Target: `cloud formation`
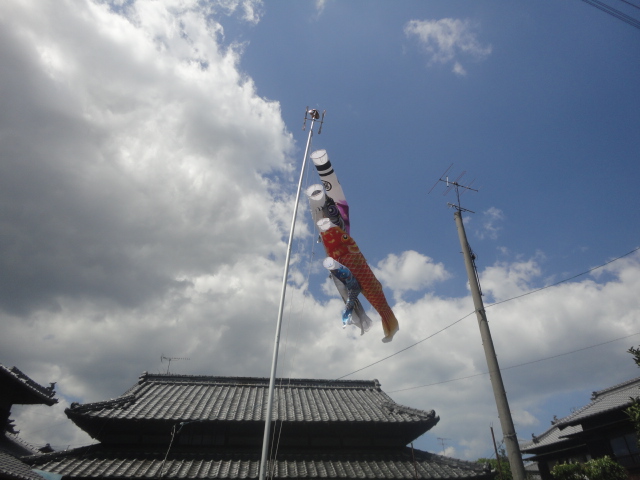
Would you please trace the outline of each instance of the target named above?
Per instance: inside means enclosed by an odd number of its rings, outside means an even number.
[[[429,257],[421,254],[415,251],[405,251],[399,256],[391,254],[377,264],[377,267],[374,272],[379,280],[393,290],[396,299],[400,299],[403,293],[407,291],[418,291],[449,278],[450,274],[446,270],[442,263],[436,263]]]
[[[4,18],[22,19],[21,28],[3,28],[2,90],[8,101],[0,122],[5,140],[2,144],[2,202],[6,228],[2,240],[4,277],[0,297],[0,307],[11,313],[28,313],[36,308],[57,309],[60,298],[70,295],[136,306],[162,291],[182,290],[188,277],[213,272],[218,265],[237,261],[237,251],[252,251],[257,255],[268,255],[280,236],[265,214],[264,205],[272,205],[269,215],[279,215],[264,174],[278,170],[285,173],[292,142],[281,120],[278,105],[256,97],[253,82],[237,72],[237,52],[232,48],[223,49],[215,41],[216,26],[197,2],[177,10],[167,3],[138,2],[129,7],[127,16],[115,15],[103,4],[88,3],[83,14],[61,8],[50,22],[51,12],[28,3],[4,7],[10,11]]]
[[[267,377],[271,357],[295,178],[291,157],[299,152],[283,121],[279,103],[259,97],[254,81],[239,69],[242,50],[224,38],[223,23],[232,19],[251,29],[262,13],[260,2],[137,1],[129,2],[7,0],[0,3],[0,173],[0,310],[2,364],[17,366],[41,384],[56,381],[60,405],[43,411],[15,408],[16,425],[27,441],[64,448],[90,442],[62,413],[66,404],[106,400],[126,391],[143,371],[166,372],[161,355],[190,358],[170,365],[173,373]],[[485,455],[487,424],[496,414],[470,296],[464,294],[465,278],[455,277],[450,266],[412,249],[389,255],[373,267],[389,293],[402,329],[391,344],[381,344],[382,330],[374,311],[372,331],[361,337],[357,328],[342,329],[340,298],[310,292],[311,248],[303,246],[295,253],[288,287],[278,373],[281,377],[330,378],[377,378],[396,401],[415,408],[435,409],[443,420],[427,435],[454,439],[445,452],[470,460]],[[502,367],[515,366],[610,339],[633,335],[640,319],[640,256],[636,253],[582,279],[488,308],[492,331]],[[530,425],[547,420],[541,406],[554,395],[587,385],[608,385],[613,375],[631,376],[636,369],[624,352],[637,338],[627,342],[504,372],[519,435],[528,437]],[[540,286],[545,256],[504,258],[502,262],[479,267],[486,298],[505,300]],[[470,26],[454,24],[426,37],[435,57],[453,63],[461,53],[474,55],[464,31]],[[433,293],[434,285],[457,281],[459,296]],[[315,240],[303,222],[296,228],[301,243]],[[595,360],[599,368],[577,368]],[[450,47],[437,43],[449,35]],[[497,221],[497,210],[487,215]]]
[[[439,20],[411,20],[404,27],[405,34],[409,37],[416,37],[420,45],[429,58],[429,64],[453,64],[452,70],[456,75],[463,76],[467,74],[466,70],[460,62],[459,57],[466,57],[475,61],[484,60],[492,51],[491,45],[483,46],[478,40],[474,30],[474,25],[468,20],[444,18]]]
[[[499,224],[505,217],[503,211],[495,207],[491,207],[482,213],[481,223],[482,222],[481,228],[476,230],[476,236],[482,240],[486,238],[494,240],[498,238],[499,233],[502,228]]]

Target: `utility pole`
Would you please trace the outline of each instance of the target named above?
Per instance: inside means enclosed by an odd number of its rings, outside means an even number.
[[[525,480],[526,476],[523,462],[505,390],[486,315],[480,291],[475,264],[467,238],[460,210],[457,210],[454,215],[466,268],[476,314],[495,398],[509,462],[514,480]]]
[[[461,211],[470,211],[460,207],[460,189],[478,191],[458,183],[464,173],[451,183],[448,178],[439,180],[447,183],[448,188],[445,194],[453,187],[456,191],[457,197],[457,204],[448,204],[456,209],[454,216],[464,259],[475,311],[477,317],[479,328],[497,408],[507,454],[512,474],[514,480],[525,480],[526,476],[523,462],[505,390],[482,299],[475,262],[475,258],[468,242],[462,218]]]

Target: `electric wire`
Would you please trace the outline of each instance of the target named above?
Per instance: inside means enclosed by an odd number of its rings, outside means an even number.
[[[174,424],[172,429],[171,438],[169,445],[164,458],[158,471],[159,475],[159,478],[162,478],[164,476],[164,472],[163,472],[165,464],[173,443],[176,432],[176,425]]]
[[[500,368],[500,372],[521,367],[569,355],[608,344],[629,338],[633,336],[640,335],[640,332],[636,332],[631,334],[596,344],[591,345],[567,352],[562,353],[551,356],[538,359],[506,367]],[[475,377],[488,375],[490,372],[486,371],[480,373],[432,383],[390,391],[386,393],[394,393],[443,384],[471,378]]]
[[[487,305],[485,309],[498,305],[533,294],[546,289],[569,281],[592,272],[593,271],[601,268],[619,260],[632,254],[640,249],[640,247],[636,247],[636,248],[628,252],[605,263],[592,268],[568,278],[564,279],[552,284],[536,289],[514,297]]]
[[[635,8],[640,10],[640,6],[634,4],[627,0],[619,0],[622,1],[624,3],[629,5]]]
[[[586,3],[616,18],[636,28],[640,29],[640,21],[614,8],[599,0],[581,0]]]
[[[475,311],[473,311],[461,318],[428,336],[419,341],[400,350],[394,353],[365,366],[340,377],[339,377],[334,380],[340,380],[359,372],[393,357],[416,346],[421,343],[435,336],[462,321],[475,313]]]
[[[491,307],[530,295],[571,280],[601,268],[628,256],[639,250],[640,250],[640,247],[637,247],[632,250],[611,260],[573,276],[547,286],[532,290],[524,294],[520,295],[498,302],[486,306],[485,309]],[[428,336],[394,353],[365,366],[337,378],[334,380],[340,380],[371,367],[408,350],[433,337],[453,326],[477,312],[473,311],[443,328]],[[482,375],[482,374],[471,375],[473,376]]]

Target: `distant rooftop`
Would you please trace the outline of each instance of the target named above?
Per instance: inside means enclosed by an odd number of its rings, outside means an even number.
[[[579,425],[568,427],[561,431],[558,426],[558,422],[555,422],[548,430],[541,434],[536,436],[532,436],[532,439],[525,442],[521,442],[520,447],[521,452],[526,453],[534,453],[544,447],[552,445],[556,446],[564,442],[570,442],[565,436],[572,434],[582,432],[582,427]]]
[[[629,406],[633,403],[632,399],[640,397],[640,376],[617,385],[598,391],[593,392],[590,403],[560,420],[556,425],[561,429],[579,424],[583,421],[588,418],[622,409]]]
[[[520,450],[524,453],[536,454],[551,448],[562,448],[564,443],[574,445],[570,440],[579,436],[583,431],[582,423],[598,416],[620,411],[632,404],[632,399],[640,396],[640,376],[614,386],[593,392],[589,404],[558,420],[546,431],[540,435],[533,436],[531,440],[521,443]]]

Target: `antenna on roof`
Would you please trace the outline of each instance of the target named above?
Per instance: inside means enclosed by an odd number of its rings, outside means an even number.
[[[438,439],[441,443],[442,447],[442,455],[446,457],[445,452],[446,448],[445,447],[445,442],[452,439],[448,438],[437,437],[437,441]]]
[[[167,357],[163,355],[161,355],[161,363],[165,360],[169,361],[168,362],[167,374],[171,373],[170,372],[169,370],[171,361],[174,360],[190,360],[190,358],[182,357]]]
[[[443,194],[444,197],[453,189],[455,189],[457,200],[457,204],[448,203],[447,205],[455,209],[459,212],[463,211],[471,213],[476,213],[472,211],[461,207],[460,200],[460,196],[464,193],[469,190],[476,192],[479,190],[470,187],[475,182],[475,178],[467,185],[462,185],[462,177],[467,173],[464,171],[454,180],[450,180],[448,173],[453,166],[453,162],[446,171],[443,173],[439,179],[433,186],[428,193],[429,195],[441,181],[446,184],[446,188]]]

